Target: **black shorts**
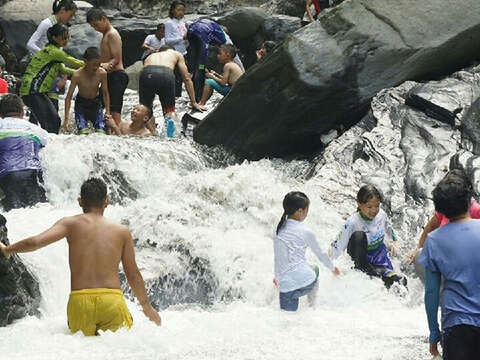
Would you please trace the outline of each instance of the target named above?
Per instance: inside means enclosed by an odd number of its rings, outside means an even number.
[[[22,98],[25,104],[29,107],[30,111],[30,122],[40,125],[44,129],[48,132],[58,134],[60,128],[61,120],[55,105],[46,93],[38,93],[24,96]]]
[[[480,327],[472,326],[473,325],[460,324],[447,328],[443,330],[443,360],[467,360],[478,359],[480,352]]]
[[[175,111],[175,76],[173,71],[169,67],[163,66],[150,65],[143,68],[140,74],[139,81],[139,91],[140,103],[147,106],[152,107],[155,95],[158,95],[162,106],[163,114],[169,113]]]
[[[110,112],[122,113],[121,112],[123,105],[123,96],[127,87],[129,79],[127,73],[123,70],[118,70],[107,74],[109,75],[107,76],[108,84],[108,88],[110,99]]]

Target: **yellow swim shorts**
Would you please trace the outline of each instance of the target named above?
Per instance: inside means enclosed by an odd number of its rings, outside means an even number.
[[[116,289],[98,288],[96,289],[90,289],[76,290],[71,292],[68,303],[67,308],[68,325],[71,332],[74,333],[81,330],[85,336],[91,336],[98,335],[98,330],[108,330],[115,331],[121,327],[131,327],[133,322],[131,315],[127,307],[121,289]]]

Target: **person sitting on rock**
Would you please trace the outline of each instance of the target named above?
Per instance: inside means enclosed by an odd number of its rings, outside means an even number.
[[[214,21],[206,18],[202,18],[195,21],[188,25],[188,31],[187,36],[190,46],[189,44],[188,52],[189,66],[192,72],[192,78],[194,83],[195,95],[197,99],[201,98],[205,79],[205,67],[207,60],[210,46],[219,46],[223,44],[233,44],[227,33],[223,30],[221,26]],[[238,55],[237,54],[234,58],[235,63],[244,71],[244,67]]]
[[[0,95],[7,94],[8,94],[9,90],[8,88],[8,84],[6,80],[2,78],[3,70],[4,65],[5,67],[5,62],[4,58],[0,55]]]
[[[153,135],[155,132],[155,126],[153,122],[154,121],[152,109],[150,107],[140,104],[138,104],[132,109],[131,114],[131,120],[130,122],[122,120],[119,125],[114,120],[111,115],[106,115],[105,117],[107,124],[115,135],[139,135],[144,136]]]
[[[380,205],[382,197],[377,189],[371,185],[364,185],[359,190],[357,194],[357,203],[358,209],[356,213],[349,217],[336,239],[332,244],[329,252],[332,257],[336,258],[342,254],[346,248],[354,263],[355,268],[371,276],[381,277],[388,289],[396,281],[406,286],[406,278],[394,272],[385,241],[385,236],[391,240],[390,251],[393,256],[397,253],[396,246],[396,237],[384,211],[380,209]]]
[[[8,211],[14,208],[19,208],[46,201],[45,192],[43,185],[42,168],[39,157],[39,150],[46,145],[48,135],[46,131],[35,125],[23,119],[24,115],[24,105],[20,97],[15,94],[8,94],[0,98],[0,187],[5,196],[2,200],[3,209]]]
[[[223,70],[223,74],[221,75],[212,70],[204,74],[206,78],[200,105],[204,106],[212,94],[214,89],[221,94],[225,96],[236,82],[243,74],[242,69],[232,60],[236,55],[236,48],[232,45],[221,45],[217,57],[218,61],[222,64],[224,64]]]
[[[62,74],[73,75],[75,69],[84,65],[83,61],[75,59],[62,50],[67,45],[70,38],[68,27],[62,24],[56,24],[48,29],[48,35],[49,43],[40,51],[34,56],[28,65],[23,76],[20,89],[20,93],[25,103],[31,110],[30,119],[32,123],[39,124],[46,130],[51,133],[58,133],[60,128],[61,120],[58,112],[48,94],[51,90],[56,78],[60,72]],[[66,67],[65,65],[72,67],[73,68]]]
[[[165,25],[161,22],[157,27],[155,34],[148,35],[145,39],[141,48],[145,50],[141,58],[142,62],[152,53],[158,51],[161,47],[165,45]]]
[[[109,203],[106,185],[101,179],[91,178],[82,183],[78,202],[83,211],[83,214],[62,218],[51,227],[38,235],[32,236],[8,246],[0,242],[0,250],[6,258],[15,253],[22,253],[34,251],[60,240],[66,237],[69,248],[69,261],[71,276],[71,291],[67,307],[68,327],[72,333],[82,331],[85,336],[95,336],[100,331],[115,331],[123,327],[131,328],[133,322],[132,317],[126,305],[120,285],[119,266],[121,261],[128,282],[143,309],[144,314],[157,325],[161,325],[161,319],[150,303],[142,276],[136,264],[133,240],[129,229],[122,225],[110,222],[103,215]]]
[[[276,45],[277,44],[273,41],[265,41],[261,46],[256,52],[257,61],[261,60],[263,57],[272,52]]]
[[[324,9],[329,7],[329,0],[306,0],[305,7],[306,12],[305,10],[304,16],[302,20],[302,26],[304,26],[314,21],[318,18],[319,13]]]
[[[104,110],[99,92],[99,85],[101,85],[103,100],[105,104],[106,115],[109,115],[110,101],[108,90],[107,77],[107,73],[104,69],[100,67],[100,51],[95,47],[88,47],[85,52],[83,58],[85,65],[73,73],[71,84],[68,90],[65,100],[65,114],[63,127],[64,131],[68,131],[69,123],[70,107],[72,98],[74,91],[77,86],[79,90],[75,102],[75,117],[77,128],[80,134],[90,134],[89,121],[93,123],[96,132],[106,133],[106,128],[103,111]]]
[[[175,78],[174,71],[176,68],[181,75],[185,84],[185,87],[190,99],[192,108],[199,111],[203,111],[205,109],[196,102],[193,85],[183,55],[171,47],[167,45],[160,48],[158,52],[153,53],[146,58],[144,65],[139,77],[139,95],[140,103],[152,108],[155,95],[158,95],[161,103],[164,119],[172,117],[175,122],[179,122],[175,111]]]

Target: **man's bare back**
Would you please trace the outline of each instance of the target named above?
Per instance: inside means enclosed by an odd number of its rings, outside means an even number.
[[[61,220],[68,229],[67,240],[69,244],[69,257],[71,276],[71,290],[75,290],[95,288],[120,288],[120,283],[118,275],[119,264],[122,259],[122,254],[126,243],[130,237],[128,229],[124,226],[110,222],[104,217],[100,215],[92,213],[88,213],[65,218]]]
[[[152,53],[145,59],[144,66],[164,66],[168,67],[173,70],[174,70],[176,66],[180,59],[181,54],[174,50],[169,49],[161,52]]]
[[[72,77],[72,80],[75,80],[79,90],[78,94],[82,97],[88,99],[95,99],[98,95],[99,85],[101,84],[102,80],[106,79],[107,72],[102,68],[98,68],[94,75],[91,74],[83,68],[79,68],[81,69],[76,70]]]

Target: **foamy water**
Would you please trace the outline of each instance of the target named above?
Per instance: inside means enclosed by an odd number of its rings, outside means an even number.
[[[0,329],[0,355],[2,359],[224,359],[429,359],[427,338],[428,330],[423,307],[423,288],[417,279],[410,279],[409,292],[387,291],[379,279],[372,279],[351,269],[352,263],[347,256],[341,257],[337,264],[343,274],[335,279],[327,269],[321,268],[319,279],[320,288],[315,306],[311,309],[302,298],[299,311],[293,314],[279,311],[277,292],[273,285],[273,256],[272,235],[282,211],[281,202],[285,193],[295,189],[306,192],[312,201],[306,223],[317,235],[324,250],[343,224],[345,211],[355,211],[354,202],[330,203],[325,202],[325,185],[319,177],[304,180],[309,164],[301,161],[289,162],[275,160],[235,163],[228,154],[203,148],[186,139],[167,140],[162,136],[146,139],[93,135],[84,137],[54,136],[42,155],[45,166],[45,176],[50,202],[26,209],[13,210],[5,214],[11,242],[42,231],[62,217],[78,213],[80,209],[76,203],[80,184],[90,175],[104,176],[116,200],[107,210],[105,216],[128,225],[136,241],[137,261],[147,283],[167,274],[183,277],[190,269],[184,253],[171,246],[181,244],[190,256],[202,260],[209,275],[197,275],[211,287],[207,300],[199,303],[177,303],[160,310],[163,326],[157,327],[146,319],[137,303],[126,301],[134,319],[133,329],[102,333],[99,337],[87,338],[79,334],[71,335],[66,325],[66,306],[70,285],[67,245],[65,239],[36,252],[20,255],[39,278],[42,295],[41,318],[29,317]],[[315,263],[313,255],[309,253],[310,262]],[[418,234],[411,234],[410,243]]]

